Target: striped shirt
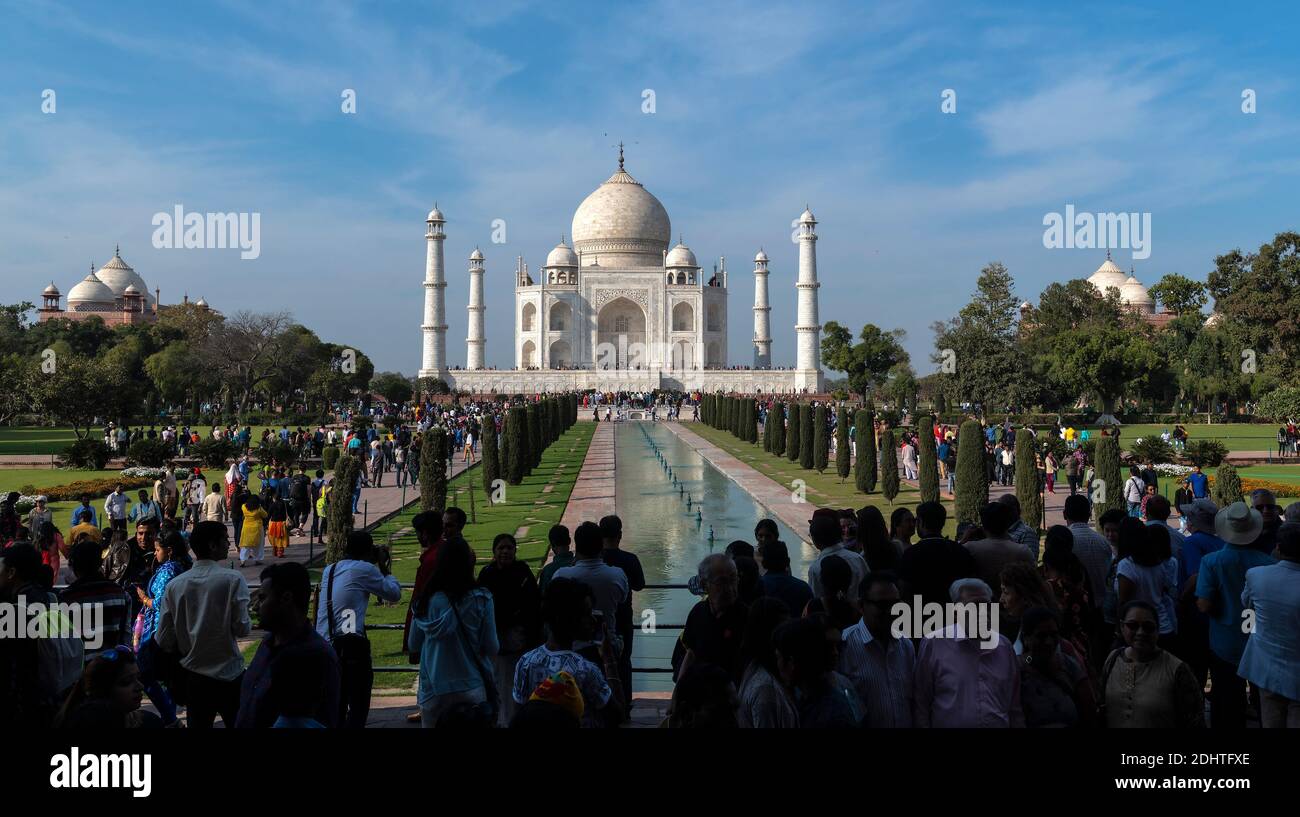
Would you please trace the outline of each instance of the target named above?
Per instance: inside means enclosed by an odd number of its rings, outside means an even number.
[[[862,620],[842,632],[843,643],[840,652],[839,672],[850,680],[865,710],[863,727],[886,728],[912,728],[912,715],[915,661],[915,650],[911,640],[892,637],[887,640],[876,639]]]
[[[61,592],[59,599],[62,603],[82,605],[84,612],[89,610],[91,605],[102,605],[102,623],[97,634],[91,631],[84,626],[95,619],[90,614],[83,615],[83,638],[88,644],[102,637],[97,649],[91,649],[88,645],[83,652],[86,663],[96,656],[121,644],[130,645],[133,633],[128,623],[129,611],[129,600],[125,591],[115,583],[100,576],[95,578],[75,581]]]

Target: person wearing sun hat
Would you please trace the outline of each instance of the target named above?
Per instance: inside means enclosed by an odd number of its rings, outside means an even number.
[[[1253,623],[1238,669],[1240,675],[1261,691],[1261,725],[1265,728],[1300,728],[1300,632],[1294,625],[1300,613],[1300,524],[1288,523],[1279,527],[1275,554],[1279,560],[1276,564],[1256,567],[1247,572],[1242,597],[1243,606],[1253,611]]]
[[[1253,568],[1274,564],[1274,559],[1251,547],[1262,526],[1261,514],[1239,501],[1218,512],[1215,522],[1216,531],[1227,544],[1219,550],[1208,554],[1201,560],[1195,588],[1198,609],[1209,617],[1209,667],[1212,684],[1210,696],[1211,726],[1215,728],[1241,729],[1245,727],[1247,704],[1245,682],[1236,672],[1249,637],[1242,627],[1244,609],[1241,600],[1247,572]]]
[[[1206,555],[1223,548],[1224,542],[1217,533],[1216,521],[1219,507],[1209,499],[1198,499],[1190,503],[1180,506],[1180,512],[1186,521],[1186,532],[1179,560],[1178,588],[1186,587],[1189,578],[1198,572],[1201,560]]]

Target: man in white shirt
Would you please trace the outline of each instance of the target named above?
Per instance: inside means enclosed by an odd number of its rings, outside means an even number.
[[[233,728],[238,711],[244,662],[236,639],[249,635],[252,629],[249,614],[250,591],[241,573],[218,565],[229,553],[228,533],[223,524],[207,521],[197,524],[189,539],[196,560],[192,568],[173,579],[166,587],[156,638],[162,650],[178,653],[186,678],[189,728],[211,728],[218,713],[227,728]]]
[[[337,723],[344,728],[364,728],[369,714],[374,673],[369,642],[365,634],[365,618],[371,593],[388,602],[399,601],[403,592],[400,583],[391,574],[391,557],[377,551],[370,533],[354,531],[349,534],[343,559],[326,567],[321,578],[315,626],[318,634],[332,643],[339,658],[340,673],[339,716]]]
[[[184,491],[184,499],[185,511],[182,523],[182,530],[198,522],[200,517],[200,511],[206,492],[206,482],[200,470],[196,468],[186,481]]]
[[[117,484],[113,492],[106,498],[104,507],[111,529],[127,531],[127,513],[126,509],[130,499],[126,496],[123,484]]]
[[[837,556],[847,562],[852,572],[852,581],[848,590],[849,598],[857,598],[861,583],[869,573],[869,567],[863,556],[846,548],[842,540],[842,532],[838,515],[835,511],[828,509],[820,509],[814,513],[809,525],[809,530],[813,545],[820,551],[808,570],[808,582],[815,598],[820,599],[823,591],[820,581],[821,565],[824,559],[832,555]]]
[[[220,523],[224,525],[227,513],[225,498],[222,493],[220,483],[215,481],[211,487],[211,491],[203,500],[200,511],[200,521],[208,521]]]

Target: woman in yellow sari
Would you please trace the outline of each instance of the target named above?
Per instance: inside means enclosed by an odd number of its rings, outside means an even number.
[[[245,566],[248,559],[253,558],[255,566],[262,564],[264,549],[263,529],[265,521],[268,517],[267,511],[261,508],[260,499],[253,494],[248,499],[243,508],[243,520],[240,535],[240,567]]]

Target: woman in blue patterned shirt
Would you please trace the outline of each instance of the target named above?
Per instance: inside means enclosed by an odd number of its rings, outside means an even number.
[[[142,622],[136,647],[140,669],[140,678],[150,699],[157,708],[165,726],[171,726],[176,720],[176,707],[167,691],[158,679],[155,666],[157,649],[156,643],[152,643],[161,617],[161,606],[167,584],[187,569],[190,563],[186,541],[180,533],[173,532],[156,541],[154,552],[155,570],[143,587],[137,587],[137,594],[143,606],[140,614]]]

